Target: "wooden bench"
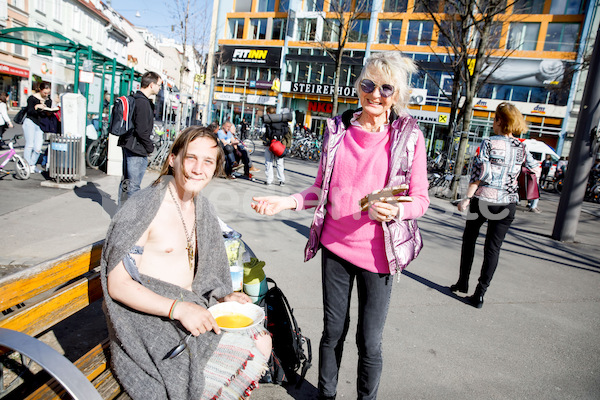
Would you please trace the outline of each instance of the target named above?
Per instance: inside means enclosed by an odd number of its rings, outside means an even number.
[[[2,370],[0,377],[0,399],[50,399],[68,397],[67,392],[73,397],[87,400],[92,398],[113,399],[129,399],[111,373],[109,358],[108,339],[104,316],[101,311],[102,293],[99,266],[103,240],[91,245],[0,279],[0,310],[4,310],[0,322],[0,339],[0,358]],[[41,341],[48,341],[81,371],[86,380],[75,371],[68,372],[69,364],[59,353],[49,350]],[[74,396],[72,391],[79,388],[84,391],[95,388],[96,394]],[[65,351],[60,348],[72,348],[74,344],[82,344],[76,351]],[[34,359],[38,363],[27,365],[27,358]],[[62,331],[60,339],[55,335]]]

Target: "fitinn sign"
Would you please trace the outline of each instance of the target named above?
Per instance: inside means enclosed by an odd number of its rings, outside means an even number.
[[[334,93],[334,85],[318,84],[304,83],[296,82],[292,82],[290,91],[293,93],[316,94],[317,95],[327,95],[332,96]],[[338,96],[358,98],[357,97],[356,89],[353,87],[344,86],[338,86]]]

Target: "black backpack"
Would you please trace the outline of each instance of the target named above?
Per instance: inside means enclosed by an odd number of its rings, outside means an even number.
[[[133,96],[122,96],[115,99],[115,102],[111,114],[109,129],[110,133],[116,136],[121,136],[133,130],[133,114],[135,107],[135,100]]]
[[[262,380],[263,382],[281,384],[285,382],[296,383],[300,387],[312,362],[312,352],[310,339],[302,335],[301,330],[297,323],[286,297],[273,280],[267,277],[267,282],[274,284],[257,304],[265,309],[265,320],[266,328],[272,334],[273,350],[272,355],[269,361],[269,368]],[[298,372],[301,378],[298,379]]]

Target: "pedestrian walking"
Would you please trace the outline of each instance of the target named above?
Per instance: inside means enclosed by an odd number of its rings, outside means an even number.
[[[141,81],[141,88],[133,95],[135,103],[134,111],[132,116],[133,128],[131,131],[119,137],[118,144],[122,148],[123,158],[123,168],[122,177],[119,190],[119,206],[135,193],[140,190],[142,180],[148,165],[148,157],[154,150],[154,143],[151,138],[153,132],[154,112],[154,103],[150,98],[156,96],[161,89],[162,81],[161,77],[157,73],[150,71],[143,74]]]
[[[383,365],[382,348],[383,330],[389,306],[394,274],[399,273],[418,255],[422,247],[422,238],[415,220],[425,213],[429,205],[425,147],[423,135],[414,119],[406,112],[409,96],[408,77],[417,69],[412,60],[401,56],[398,51],[373,54],[367,61],[357,81],[356,86],[362,109],[348,111],[327,121],[323,142],[324,146],[315,183],[303,192],[287,197],[255,197],[252,206],[259,214],[274,215],[285,209],[300,210],[316,206],[304,260],[312,259],[322,247],[322,278],[324,325],[319,352],[319,399],[332,399],[336,397],[338,378],[345,338],[348,331],[351,294],[355,281],[358,289],[358,324],[356,338],[359,356],[357,385],[358,399],[376,399]],[[414,201],[407,203],[374,201],[362,212],[359,204],[362,197],[378,189],[394,187],[403,184],[409,184],[408,194]]]
[[[44,141],[44,132],[42,128],[44,125],[44,119],[47,118],[47,110],[51,110],[52,102],[49,96],[51,89],[50,84],[46,82],[41,82],[34,94],[28,97],[27,102],[27,115],[23,123],[23,129],[25,140],[24,153],[24,157],[31,169],[31,173],[38,173],[42,170],[37,168],[37,164],[42,148]]]
[[[476,291],[466,300],[474,307],[479,308],[483,307],[483,299],[498,264],[500,250],[506,234],[514,219],[516,208],[519,199],[517,178],[524,162],[529,169],[535,169],[539,164],[526,149],[525,145],[514,136],[527,132],[527,125],[522,115],[513,104],[504,102],[497,106],[493,127],[495,135],[484,139],[480,147],[480,152],[476,159],[466,197],[457,204],[460,211],[469,210],[463,236],[460,264],[459,278],[456,284],[450,286],[450,291],[467,293],[469,288],[469,278],[472,266],[476,241],[483,222],[488,222],[484,251],[484,258]]]
[[[281,142],[286,149],[290,148],[292,143],[293,137],[287,121],[283,118],[275,122],[269,122],[265,123],[265,165],[266,185],[271,185],[274,179],[273,172],[273,164],[276,164],[278,182],[280,186],[285,186],[285,174],[284,157],[275,155],[269,147],[273,139]],[[272,106],[267,107],[267,114],[274,115],[276,112],[276,108]]]

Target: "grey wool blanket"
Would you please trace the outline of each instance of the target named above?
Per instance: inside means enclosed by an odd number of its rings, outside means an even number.
[[[115,215],[109,227],[101,259],[101,278],[105,301],[104,307],[110,332],[112,365],[118,379],[132,399],[199,399],[203,392],[204,384],[204,367],[219,343],[220,336],[211,331],[188,340],[188,349],[174,359],[161,360],[188,332],[176,321],[139,312],[112,300],[107,291],[107,274],[126,256],[154,219],[165,196],[171,177],[165,177],[159,184],[143,189],[130,198]],[[215,210],[205,197],[198,195],[195,200],[197,227],[198,265],[191,292],[178,286],[141,274],[142,285],[165,297],[196,303],[207,308],[232,291],[231,280],[227,258]]]

